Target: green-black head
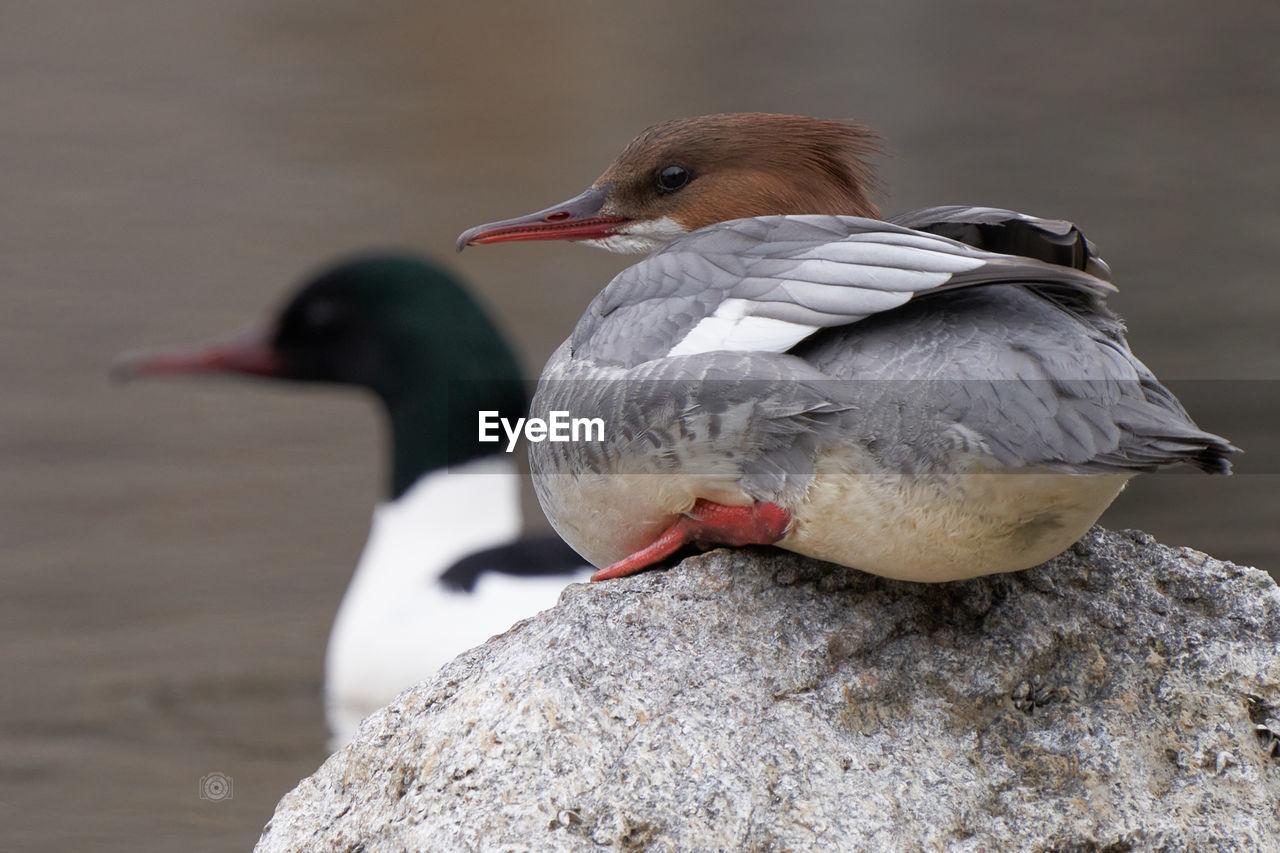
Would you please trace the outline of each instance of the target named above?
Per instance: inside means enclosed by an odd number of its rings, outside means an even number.
[[[392,496],[398,497],[426,472],[500,452],[504,444],[478,442],[478,411],[493,410],[512,420],[525,415],[527,398],[517,359],[488,315],[452,274],[428,260],[405,254],[370,254],[342,260],[305,282],[273,320],[259,329],[230,340],[196,348],[127,356],[116,363],[117,376],[206,373],[236,373],[303,382],[325,382],[367,387],[383,401],[391,424],[393,445]]]

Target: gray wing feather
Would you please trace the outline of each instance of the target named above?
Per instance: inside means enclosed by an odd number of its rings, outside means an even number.
[[[1081,271],[1032,259],[987,252],[953,240],[873,220],[832,216],[773,216],[720,223],[695,232],[619,274],[592,303],[571,338],[574,352],[608,363],[629,366],[664,356],[703,321],[731,305],[745,316],[817,328],[846,325],[900,306],[914,297],[946,290],[1010,282],[1066,292],[1083,304],[1100,301],[1114,287]],[[797,341],[810,332],[799,328]]]
[[[853,331],[841,329],[819,334],[792,352],[826,375],[857,379],[831,382],[825,387],[832,402],[859,403],[858,416],[844,415],[832,422],[833,433],[909,436],[909,440],[876,451],[890,466],[904,471],[943,464],[956,449],[979,450],[1012,467],[1041,466],[1077,473],[1136,472],[1184,461],[1211,472],[1229,471],[1225,456],[1237,450],[1222,439],[1199,429],[1174,397],[1132,353],[1127,345],[1026,288],[975,289],[921,300],[893,314],[870,318]],[[884,412],[903,413],[901,423],[879,424]]]

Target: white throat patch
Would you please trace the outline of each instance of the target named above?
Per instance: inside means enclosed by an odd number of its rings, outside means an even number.
[[[605,238],[580,241],[585,244],[622,254],[648,254],[664,247],[687,234],[686,230],[670,217],[663,217],[659,219],[632,222],[620,227],[617,233]]]

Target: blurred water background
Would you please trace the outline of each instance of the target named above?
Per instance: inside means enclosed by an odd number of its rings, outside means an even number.
[[[640,128],[670,117],[744,109],[856,118],[882,130],[892,147],[881,163],[887,213],[941,203],[981,203],[1076,220],[1112,264],[1135,351],[1180,393],[1200,423],[1245,447],[1234,479],[1170,474],[1137,481],[1103,519],[1111,527],[1140,526],[1164,540],[1269,569],[1279,567],[1277,419],[1280,205],[1280,4],[1165,2],[1038,4],[1007,2],[579,2],[422,4],[403,0],[175,0],[171,3],[8,0],[0,13],[0,681],[0,848],[122,851],[247,849],[280,796],[325,758],[319,689],[325,638],[383,485],[380,421],[360,394],[228,382],[108,384],[107,367],[121,349],[218,337],[264,315],[305,272],[349,249],[412,246],[447,260],[482,294],[518,341],[531,376],[624,259],[564,243],[484,247],[453,256],[453,239],[464,227],[550,205],[583,189]],[[217,773],[234,780],[228,798],[201,798],[201,780]]]

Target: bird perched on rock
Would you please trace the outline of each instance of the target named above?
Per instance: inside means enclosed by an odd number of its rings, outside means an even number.
[[[606,420],[606,442],[531,444],[535,488],[552,525],[607,578],[639,571],[687,544],[773,544],[891,578],[942,581],[1029,568],[1063,551],[1087,530],[1135,474],[1184,461],[1210,473],[1227,473],[1232,445],[1196,426],[1176,399],[1129,350],[1120,320],[1108,309],[1109,271],[1073,224],[988,208],[936,207],[882,221],[870,198],[874,175],[865,159],[879,144],[870,130],[836,121],[766,114],[728,114],[670,121],[644,130],[585,193],[536,213],[469,229],[458,246],[508,241],[573,239],[615,251],[652,253],[607,284],[544,369],[532,411],[562,410]]]
[[[567,582],[586,579],[584,562],[556,536],[521,537],[520,476],[500,443],[478,442],[478,411],[492,411],[512,419],[525,415],[528,400],[515,355],[489,317],[453,276],[430,261],[407,255],[367,255],[340,262],[306,282],[267,326],[226,342],[184,350],[135,354],[121,359],[115,370],[122,377],[204,373],[244,374],[298,382],[335,383],[369,388],[382,403],[391,429],[390,499],[375,509],[370,537],[333,623],[326,656],[325,708],[335,748],[348,741],[361,719],[462,652],[554,603]]]

